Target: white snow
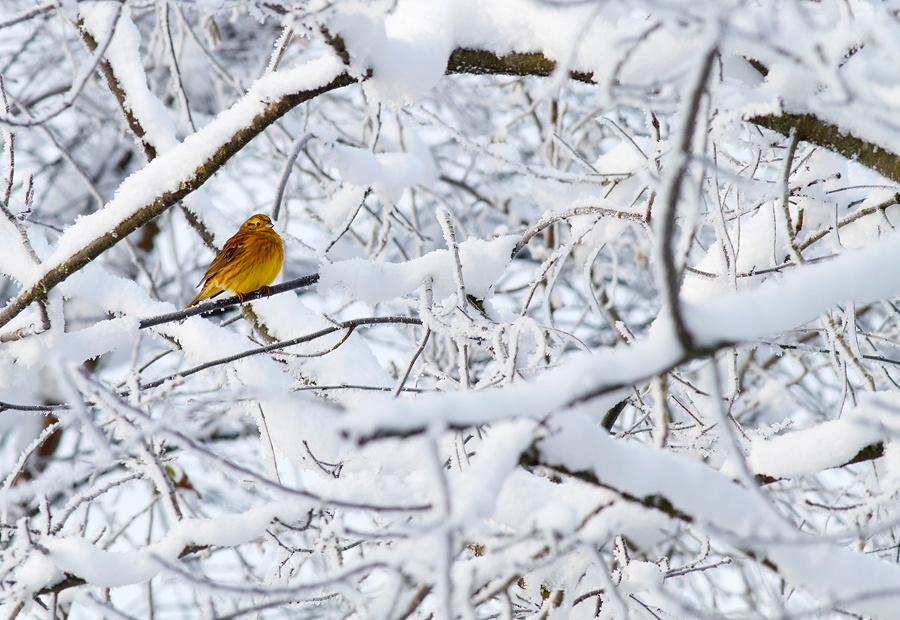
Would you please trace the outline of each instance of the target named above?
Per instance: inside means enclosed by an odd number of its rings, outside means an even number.
[[[92,588],[122,588],[123,600],[155,580],[167,598],[197,601],[206,616],[314,588],[325,616],[338,599],[358,616],[410,615],[465,619],[507,614],[502,596],[521,597],[529,612],[567,619],[645,614],[636,598],[683,614],[666,566],[652,554],[677,546],[679,558],[714,543],[714,557],[733,556],[760,615],[793,616],[807,604],[810,616],[845,607],[849,614],[900,619],[900,567],[884,558],[900,482],[894,308],[884,301],[900,296],[900,208],[893,206],[833,231],[835,221],[887,203],[897,189],[860,165],[802,143],[795,155],[788,206],[799,243],[825,231],[828,235],[803,251],[816,264],[782,265],[791,250],[782,227],[784,140],[744,120],[768,112],[813,113],[844,130],[900,152],[896,125],[900,41],[890,7],[861,1],[735,5],[544,2],[538,0],[377,0],[331,4],[313,16],[293,12],[281,21],[247,3],[199,2],[209,35],[217,19],[235,45],[191,62],[225,62],[236,75],[193,101],[199,129],[179,143],[171,77],[157,62],[164,41],[138,7],[125,6],[106,56],[158,157],[121,182],[103,207],[74,219],[78,201],[40,196],[47,180],[40,168],[37,204],[23,222],[41,263],[35,266],[16,229],[0,216],[0,294],[29,287],[168,192],[179,191],[194,173],[280,97],[324,86],[346,71],[362,80],[359,87],[313,100],[282,118],[187,201],[220,244],[248,213],[267,210],[286,139],[314,130],[308,161],[298,160],[277,228],[287,239],[314,239],[318,289],[251,302],[240,321],[195,317],[141,331],[137,320],[173,310],[210,252],[191,246],[180,218],[159,218],[163,232],[146,255],[121,243],[47,293],[52,329],[0,346],[0,399],[23,404],[66,401],[74,406],[56,413],[65,430],[56,458],[44,464],[22,451],[37,450],[43,412],[9,413],[0,418],[0,463],[29,472],[10,477],[1,494],[0,573],[23,599],[69,574],[85,578]],[[665,184],[681,155],[675,152],[699,59],[712,44],[719,51],[694,130],[693,151],[675,214],[678,260],[706,273],[687,272],[678,309],[696,346],[722,349],[688,361],[660,294],[659,235],[640,222],[665,216]],[[541,52],[559,68],[546,79],[444,77],[449,55],[459,47],[499,54]],[[358,316],[416,315],[428,329],[407,324],[343,331],[269,355],[253,356],[142,391],[139,385],[258,346],[334,327],[336,321]],[[114,100],[93,84],[53,128],[118,152],[122,119],[104,126]],[[212,552],[198,560],[208,578],[253,585],[224,603],[213,587],[172,584],[185,546],[241,547],[241,567]],[[15,184],[42,166],[52,169],[32,128],[15,128],[19,145]],[[76,10],[95,38],[103,36],[116,9],[109,3],[64,1],[60,14],[72,19]],[[510,256],[523,233],[576,207],[595,211],[562,219],[532,241],[527,256]],[[815,509],[795,503],[810,475],[828,497],[850,503]],[[774,490],[740,485],[734,469],[793,481]],[[881,443],[885,455],[872,466],[825,472],[846,464],[865,447]],[[87,494],[114,480],[106,470],[134,472],[122,488],[93,500]],[[596,424],[620,401],[629,400],[613,436]],[[4,337],[39,320],[35,305],[2,328]],[[701,574],[710,588],[738,583],[732,569]],[[322,40],[320,28],[342,37],[349,67]],[[748,616],[731,591],[715,613]],[[567,70],[592,72],[596,85],[568,85]],[[295,37],[276,71],[270,43]],[[821,315],[833,315],[842,341],[822,336]],[[172,507],[167,469],[186,474]],[[729,588],[706,590],[695,585],[685,596],[703,602]],[[746,430],[723,428],[725,402]],[[107,183],[113,161],[86,167]],[[454,226],[462,274],[457,273],[449,223]],[[11,77],[9,93],[36,94]],[[539,455],[544,466],[522,467],[522,456]],[[285,274],[306,269],[289,253]],[[3,59],[22,30],[0,42]],[[405,386],[417,390],[391,393],[408,369]],[[328,242],[347,232],[335,254]],[[581,593],[604,592],[575,605]]]
[[[839,419],[822,422],[808,429],[792,431],[763,440],[751,442],[748,450],[747,464],[753,472],[777,478],[791,478],[804,475],[811,475],[828,468],[841,466],[851,460],[861,449],[884,440],[886,433],[877,416],[872,414],[870,407],[862,406],[851,415],[846,415]]]
[[[407,295],[418,289],[428,276],[434,280],[434,296],[439,301],[456,293],[453,258],[449,250],[435,250],[422,257],[399,263],[381,263],[360,259],[350,259],[320,266],[318,288],[324,293],[341,286],[356,298],[369,303],[375,303]],[[459,244],[459,251],[466,291],[477,298],[484,298],[488,296],[490,289],[505,272],[511,259],[510,254],[519,238],[510,235],[491,240],[470,239]]]
[[[49,551],[52,562],[60,570],[83,578],[102,587],[117,587],[129,584],[145,582],[177,560],[180,553],[189,545],[214,546],[232,546],[260,537],[275,518],[290,522],[302,518],[309,510],[310,506],[302,502],[288,501],[260,506],[239,514],[213,519],[184,519],[173,525],[164,537],[136,552],[115,552],[107,551],[79,536],[52,538],[45,537],[41,542]]]
[[[794,527],[774,512],[773,506],[760,494],[737,485],[704,464],[642,445],[612,440],[608,434],[578,417],[559,417],[549,437],[538,444],[544,458],[550,463],[562,465],[571,471],[591,472],[604,484],[638,498],[664,497],[672,503],[674,509],[688,514],[711,533],[728,533],[750,549],[762,544],[769,559],[794,582],[825,599],[852,602],[854,608],[864,613],[886,618],[896,618],[900,597],[894,586],[900,578],[900,567],[868,555],[863,555],[798,532]]]
[[[403,152],[374,154],[365,150],[336,144],[335,149],[342,178],[349,183],[356,186],[372,186],[374,190],[385,203],[397,203],[403,190],[416,184],[431,185],[436,179],[438,174],[433,162],[430,158]]]

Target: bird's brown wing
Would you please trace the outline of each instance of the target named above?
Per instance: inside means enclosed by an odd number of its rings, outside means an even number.
[[[211,263],[205,272],[198,286],[202,284],[214,276],[227,265],[233,262],[246,252],[247,245],[246,240],[246,235],[239,233],[228,240],[223,248]]]

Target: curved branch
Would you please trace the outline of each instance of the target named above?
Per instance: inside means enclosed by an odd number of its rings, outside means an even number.
[[[639,213],[594,206],[583,206],[569,209],[563,212],[543,217],[523,233],[522,239],[516,244],[511,253],[511,257],[515,258],[531,239],[549,226],[558,221],[581,215],[598,214],[602,217],[610,217],[648,224],[648,219],[646,213]]]
[[[680,344],[686,351],[693,347],[693,336],[687,328],[682,313],[680,295],[682,276],[682,267],[676,263],[675,244],[677,208],[681,194],[681,188],[687,176],[691,160],[692,146],[701,100],[706,90],[713,64],[718,53],[718,47],[714,45],[707,49],[688,100],[677,146],[677,163],[670,180],[664,188],[658,209],[654,214],[656,224],[654,228],[658,238],[655,248],[654,258],[658,264],[657,286],[659,286],[665,312],[669,313]]]
[[[503,56],[499,56],[491,51],[465,48],[458,48],[452,52],[448,60],[446,74],[458,74],[463,73],[479,75],[489,74],[548,77],[556,70],[557,62],[548,58],[541,53],[518,53],[514,52]],[[572,79],[594,85],[593,73],[570,71],[569,75]]]
[[[279,219],[280,210],[286,185],[294,164],[300,152],[311,139],[316,136],[312,133],[307,133],[294,141],[292,148],[286,160],[274,201],[274,205],[272,211],[272,219],[276,221]]]

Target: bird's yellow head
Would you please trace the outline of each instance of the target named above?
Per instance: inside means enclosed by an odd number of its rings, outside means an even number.
[[[267,229],[271,230],[274,226],[270,218],[263,214],[255,214],[243,223],[240,229],[241,232],[249,232]]]

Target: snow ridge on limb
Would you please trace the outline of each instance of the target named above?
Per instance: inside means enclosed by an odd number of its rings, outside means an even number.
[[[581,416],[555,416],[547,422],[549,430],[545,438],[537,440],[524,458],[529,464],[546,466],[617,492],[646,506],[662,510],[674,518],[684,520],[708,530],[711,535],[726,538],[755,557],[765,558],[764,563],[794,585],[801,587],[823,602],[880,618],[900,618],[900,593],[896,586],[900,578],[900,567],[868,555],[857,553],[798,531],[794,525],[780,515],[763,495],[738,485],[711,467],[684,456],[634,443],[614,440],[610,435]]]
[[[608,396],[719,349],[793,329],[813,319],[837,303],[849,301],[862,303],[900,295],[900,273],[882,270],[879,278],[861,277],[884,264],[900,264],[900,234],[893,234],[862,249],[847,251],[830,261],[804,266],[787,273],[778,281],[769,281],[754,289],[722,296],[701,303],[685,302],[682,307],[685,322],[695,344],[691,349],[683,351],[668,322],[659,321],[647,336],[629,345],[596,352],[592,357],[572,362],[566,367],[547,371],[530,383],[515,384],[502,390],[488,390],[472,393],[460,392],[421,396],[414,402],[384,402],[349,411],[341,423],[349,434],[365,441],[379,436],[416,434],[433,427],[460,428],[522,416],[539,419],[562,407],[570,407],[603,396]]]

